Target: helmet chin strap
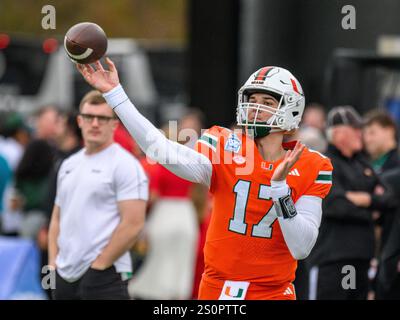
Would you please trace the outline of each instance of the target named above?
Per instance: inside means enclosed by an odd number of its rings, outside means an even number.
[[[257,122],[254,124],[259,125],[263,125],[261,126],[249,126],[249,129],[251,129],[253,133],[253,137],[256,138],[261,138],[267,136],[272,132],[276,132],[276,130],[272,130],[272,128],[265,125],[271,124],[274,122],[275,118],[275,116],[273,116],[270,118],[265,122]]]
[[[253,133],[254,138],[261,138],[269,135],[271,131],[271,129],[270,127],[262,126],[248,126],[248,129],[252,131]],[[255,123],[258,124],[262,124],[260,123]]]

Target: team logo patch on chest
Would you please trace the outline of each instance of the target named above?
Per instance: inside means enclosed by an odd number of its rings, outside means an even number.
[[[262,162],[261,165],[261,167],[262,169],[270,171],[273,170],[273,164],[267,164],[266,162]]]
[[[225,145],[225,149],[226,151],[230,151],[236,153],[238,153],[241,147],[241,142],[237,135],[232,133],[228,138],[228,139]]]

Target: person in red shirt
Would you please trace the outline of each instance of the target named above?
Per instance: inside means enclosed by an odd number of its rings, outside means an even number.
[[[129,134],[121,122],[119,122],[117,127],[115,131],[114,132],[114,141],[123,147],[123,148],[137,157],[137,146],[133,139]]]
[[[145,236],[148,249],[143,263],[131,281],[129,287],[130,296],[137,299],[191,299],[196,255],[196,247],[198,239],[198,231],[197,214],[191,198],[191,190],[193,183],[178,177],[159,164],[151,164],[143,158],[143,162],[148,162],[146,166],[150,182],[151,205],[145,229]]]

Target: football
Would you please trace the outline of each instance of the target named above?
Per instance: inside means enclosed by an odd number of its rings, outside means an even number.
[[[67,32],[64,39],[64,47],[69,58],[73,61],[80,64],[89,64],[94,62],[103,57],[107,50],[107,36],[101,27],[95,23],[87,22],[82,22],[71,27]]]

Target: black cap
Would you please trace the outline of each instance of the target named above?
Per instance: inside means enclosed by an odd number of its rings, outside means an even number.
[[[327,128],[340,125],[347,125],[356,128],[361,128],[363,124],[362,118],[356,110],[351,106],[337,106],[330,110],[327,116]]]

